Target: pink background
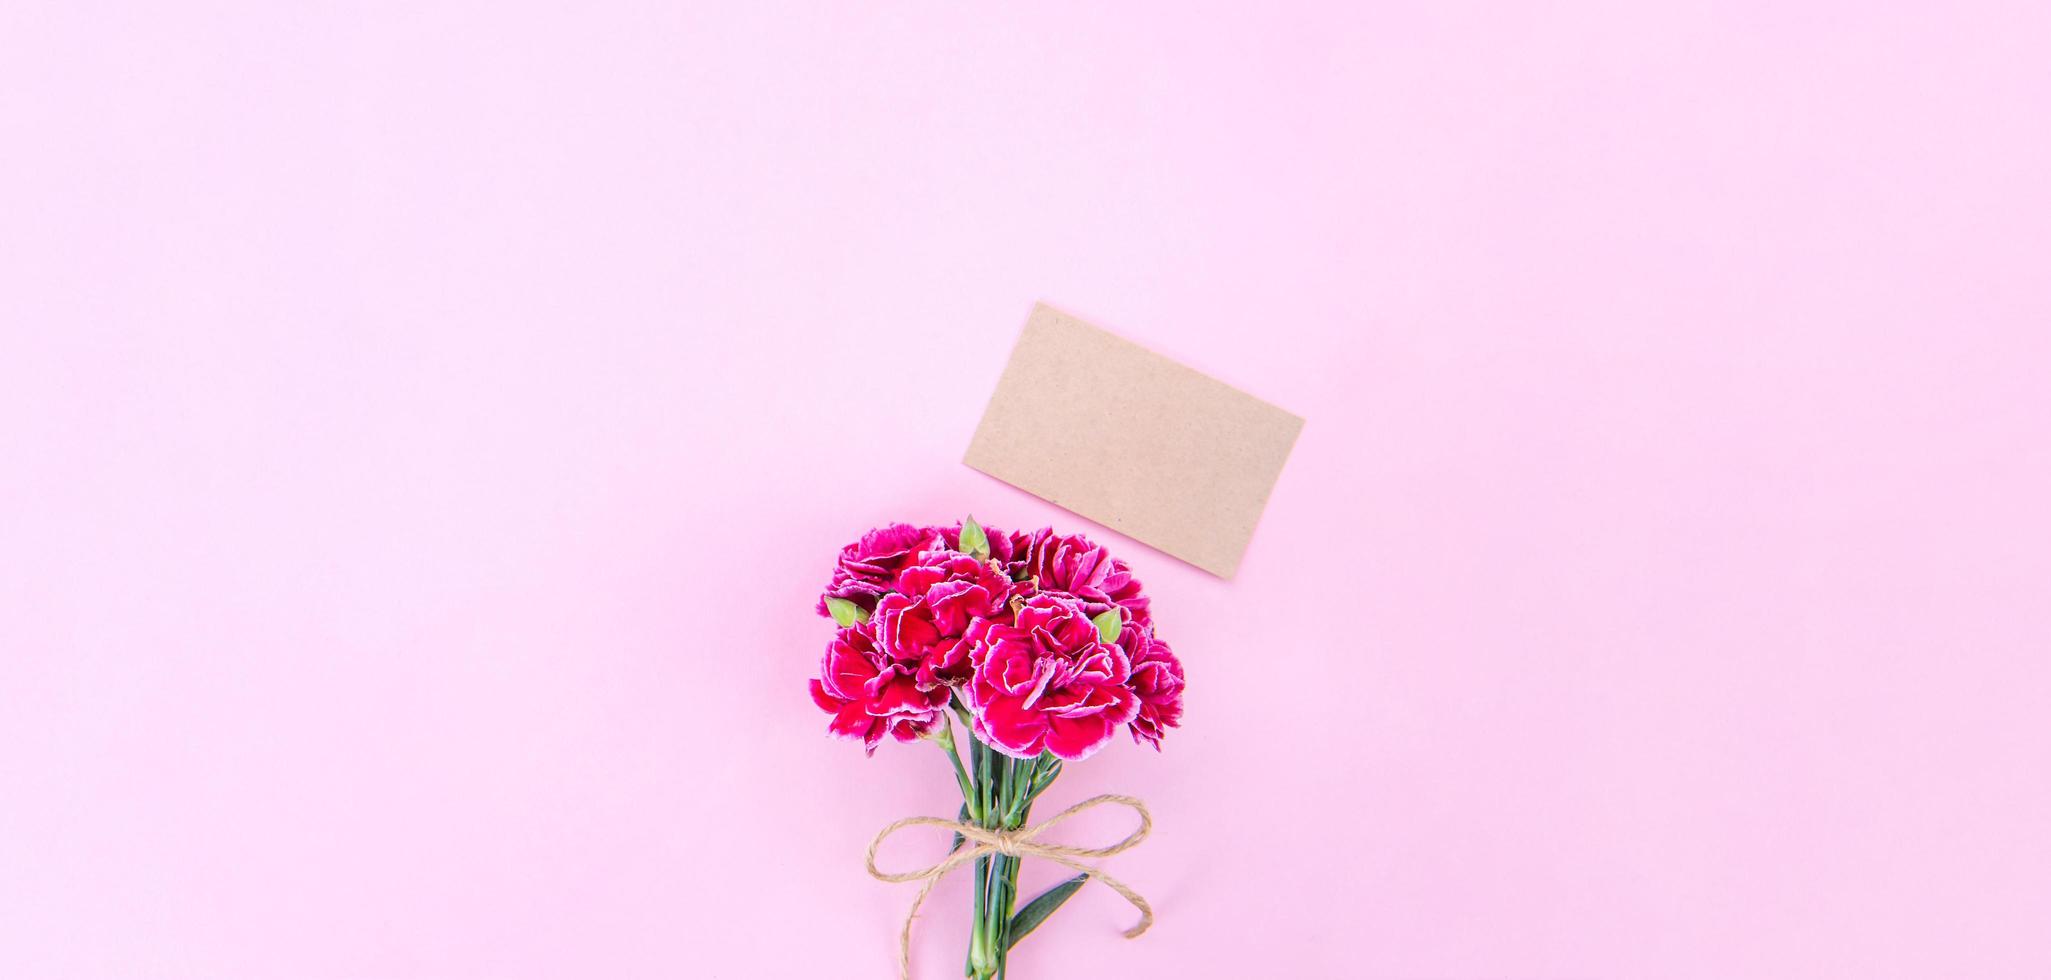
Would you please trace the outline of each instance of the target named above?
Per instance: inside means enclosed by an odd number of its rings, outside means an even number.
[[[910,888],[869,881],[859,864],[868,835],[897,815],[952,812],[950,779],[929,747],[862,753],[829,739],[803,688],[827,633],[809,609],[838,544],[891,517],[1094,528],[957,464],[1029,304],[1044,298],[1273,400],[1310,419],[1237,580],[1225,583],[1108,533],[1142,573],[1192,677],[1187,723],[1157,756],[1122,742],[1064,777],[1051,802],[1117,789],[1152,801],[1159,833],[1114,868],[1158,904],[1155,933],[1127,943],[1128,909],[1092,888],[1019,950],[1017,977],[2051,977],[2051,233],[2051,9],[2042,4],[1373,4],[1276,10],[1040,4],[694,10],[674,4],[243,4],[10,4],[0,18],[0,899],[0,976],[30,978],[885,978]],[[954,975],[964,947],[966,881],[954,879],[917,936],[919,976]]]

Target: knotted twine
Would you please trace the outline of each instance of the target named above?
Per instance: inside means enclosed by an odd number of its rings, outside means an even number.
[[[1107,793],[1087,799],[1043,821],[1017,830],[986,829],[970,823],[919,815],[895,821],[876,835],[867,850],[867,872],[880,881],[899,883],[921,880],[925,882],[909,911],[900,938],[900,979],[910,980],[909,953],[912,929],[921,905],[941,879],[956,868],[985,856],[1039,857],[1062,864],[1112,888],[1140,912],[1140,921],[1123,935],[1134,939],[1149,929],[1154,918],[1149,904],[1134,890],[1092,866],[1076,859],[1109,857],[1131,849],[1144,841],[1151,831],[1151,816],[1141,799]],[[951,830],[976,846],[957,850],[932,866],[913,871],[893,873],[880,870],[876,863],[877,852],[883,842],[899,830],[914,826],[932,826]],[[1047,829],[1083,811],[1105,804],[1125,805],[1139,815],[1139,828],[1122,840],[1106,847],[1090,848],[1037,842],[1037,838]]]

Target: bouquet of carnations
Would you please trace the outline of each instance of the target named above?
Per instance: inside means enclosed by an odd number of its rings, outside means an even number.
[[[1026,825],[1031,808],[1068,763],[1092,756],[1126,726],[1136,741],[1158,747],[1164,730],[1180,724],[1184,668],[1154,632],[1147,599],[1129,567],[1080,535],[1056,535],[1051,528],[1012,534],[981,527],[971,518],[949,528],[896,524],[876,529],[843,549],[817,610],[838,624],[810,692],[831,718],[829,732],[874,749],[886,735],[900,742],[931,741],[946,755],[964,800],[956,821],[917,816],[886,827],[869,849],[869,871],[883,881],[925,881],[901,936],[900,969],[908,976],[909,934],[919,906],[941,875],[974,863],[973,921],[964,976],[977,980],[1003,977],[1008,951],[1092,877],[1111,887],[1140,909],[1141,921],[1126,934],[1135,937],[1151,923],[1151,910],[1134,891],[1078,859],[1106,857],[1138,844],[1151,822],[1140,801],[1120,796],[1095,796],[1038,825]],[[1118,844],[1093,849],[1039,841],[1042,830],[1079,811],[1108,802],[1137,810],[1140,828]],[[877,870],[876,846],[899,829],[919,824],[954,830],[949,856],[931,867],[905,874]],[[1020,859],[1030,856],[1052,860],[1081,872],[1020,907],[1015,904]],[[967,759],[958,751],[951,716],[966,728]]]

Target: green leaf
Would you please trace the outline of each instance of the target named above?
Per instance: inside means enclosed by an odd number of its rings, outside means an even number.
[[[1064,881],[1038,896],[1018,911],[1009,924],[1007,950],[1013,947],[1050,915],[1088,880],[1089,875],[1085,873]]]
[[[853,626],[858,623],[866,623],[870,617],[869,613],[856,604],[848,600],[827,595],[824,600],[829,613],[837,624],[843,627]]]
[[[1115,643],[1120,635],[1122,627],[1121,614],[1119,609],[1114,607],[1092,618],[1092,622],[1095,626],[1104,642]]]
[[[959,550],[981,561],[987,559],[990,553],[986,532],[971,516],[964,519],[959,536]]]

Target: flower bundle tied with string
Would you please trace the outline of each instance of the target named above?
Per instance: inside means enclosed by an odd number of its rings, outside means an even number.
[[[863,742],[870,754],[886,736],[901,742],[932,741],[946,754],[964,801],[956,820],[915,816],[886,827],[869,847],[868,868],[881,881],[924,881],[900,940],[900,973],[909,977],[909,935],[918,908],[939,878],[959,867],[974,863],[973,921],[964,976],[984,980],[1003,977],[1008,951],[1092,877],[1111,887],[1141,911],[1141,921],[1126,934],[1135,937],[1151,923],[1151,910],[1138,894],[1080,859],[1108,857],[1138,844],[1150,830],[1150,818],[1140,801],[1124,796],[1095,796],[1037,825],[1026,824],[1032,807],[1068,763],[1090,757],[1125,727],[1136,741],[1154,746],[1181,719],[1183,668],[1170,648],[1154,635],[1148,600],[1126,564],[1079,535],[1056,535],[1051,528],[1011,534],[981,527],[971,518],[951,528],[895,524],[873,530],[843,549],[817,610],[838,624],[810,690],[836,736]],[[1106,804],[1127,805],[1139,814],[1140,828],[1117,844],[1095,849],[1041,841],[1042,831],[1082,810]],[[938,826],[955,832],[949,856],[928,868],[891,874],[876,868],[876,849],[889,835],[911,826]],[[1024,905],[1016,906],[1017,871],[1025,856],[1052,860],[1080,872]],[[967,760],[958,750],[950,715],[967,730]]]

